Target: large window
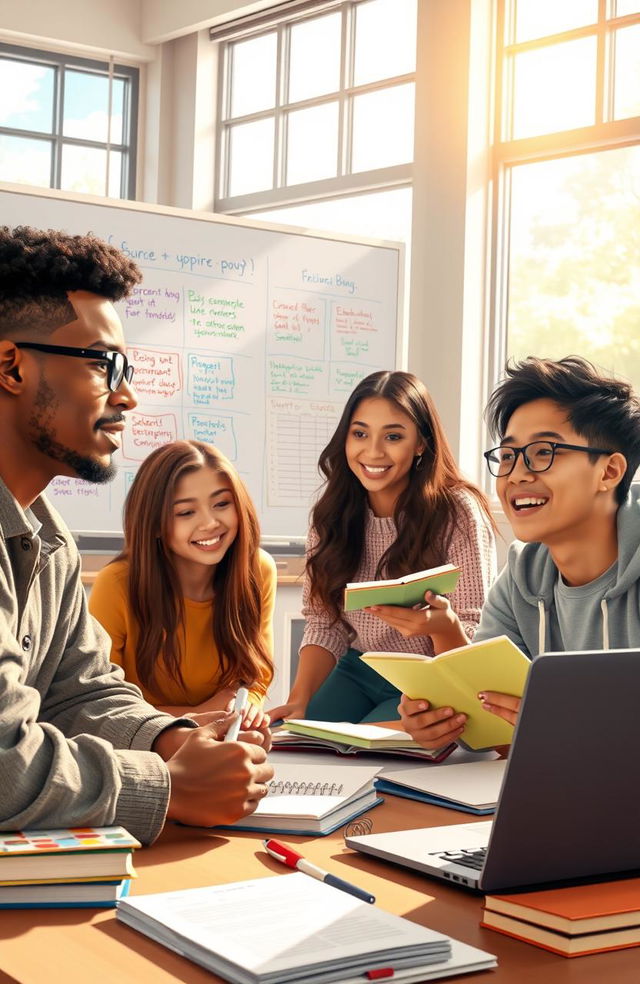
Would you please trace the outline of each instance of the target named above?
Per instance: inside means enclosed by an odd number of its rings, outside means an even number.
[[[41,185],[64,190],[123,198],[135,198],[135,147],[137,120],[138,69],[5,45],[0,46],[0,180]]]
[[[556,358],[576,353],[629,378],[640,390],[640,0],[500,0],[500,47],[495,178],[500,197],[495,243],[497,344],[495,375],[506,357],[534,355]]]
[[[219,157],[216,210],[230,212],[260,211],[275,206],[410,184],[413,161],[417,0],[357,0],[353,2],[286,4],[277,19],[272,17],[240,27],[212,31],[213,39],[222,42],[218,113]]]

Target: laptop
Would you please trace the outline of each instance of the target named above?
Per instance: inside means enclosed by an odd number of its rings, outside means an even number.
[[[640,700],[640,650],[613,650],[605,651],[544,654],[533,659],[493,820],[349,837],[344,842],[353,849],[471,889],[492,892],[598,877],[620,877],[640,870],[640,726],[637,719]]]

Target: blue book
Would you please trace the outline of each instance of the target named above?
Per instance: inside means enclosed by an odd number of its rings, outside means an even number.
[[[492,814],[495,810],[506,766],[506,760],[495,758],[455,764],[440,765],[426,769],[422,767],[386,767],[380,771],[375,783],[376,791],[476,815]]]
[[[129,895],[130,878],[117,881],[91,882],[74,882],[18,885],[12,886],[0,886],[0,909],[27,908],[115,908],[119,900]]]
[[[378,792],[410,799],[420,802],[477,815],[487,815],[495,812],[495,805],[484,808],[478,808],[460,803],[446,798],[432,795],[409,788],[396,783],[382,779],[376,781],[375,785]]]

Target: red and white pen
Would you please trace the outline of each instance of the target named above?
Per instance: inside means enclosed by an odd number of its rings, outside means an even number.
[[[375,903],[375,897],[369,893],[346,881],[321,869],[304,858],[290,847],[272,839],[263,840],[263,845],[268,854],[288,867],[298,870],[330,885],[346,892],[368,903]]]

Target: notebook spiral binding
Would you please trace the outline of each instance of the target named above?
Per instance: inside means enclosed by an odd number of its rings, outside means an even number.
[[[347,824],[343,836],[346,842],[347,837],[370,834],[373,829],[373,823],[371,819],[367,814]]]
[[[268,794],[271,795],[341,795],[344,785],[339,783],[292,781],[273,780],[268,783]]]

